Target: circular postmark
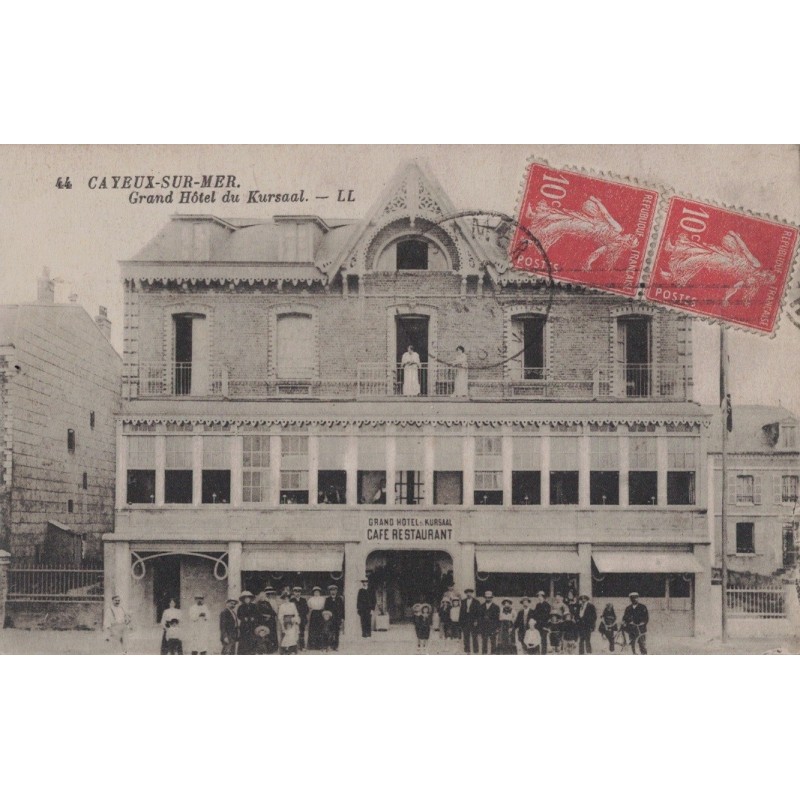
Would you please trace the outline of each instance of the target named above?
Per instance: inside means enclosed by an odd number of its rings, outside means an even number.
[[[544,285],[547,290],[542,317],[545,323],[549,317],[553,302],[556,286],[553,276],[554,269],[542,243],[532,232],[513,217],[503,212],[487,210],[466,210],[443,216],[434,221],[420,220],[420,229],[425,233],[437,229],[448,238],[452,240],[453,233],[445,227],[449,222],[459,226],[461,234],[466,238],[471,235],[477,244],[476,250],[483,255],[481,267],[490,267],[500,275],[512,270],[532,276],[531,285]],[[481,350],[480,364],[470,365],[470,369],[491,370],[523,356],[529,346],[523,343],[522,347],[512,354],[504,353],[502,359],[489,361],[487,351]],[[512,266],[516,258],[529,250],[537,252],[546,270],[545,274],[527,270],[518,270]],[[428,356],[447,368],[456,366],[433,352]],[[516,241],[512,250],[510,243]],[[517,240],[516,231],[521,234]]]

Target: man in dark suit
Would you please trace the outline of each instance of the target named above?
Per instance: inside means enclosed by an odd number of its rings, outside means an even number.
[[[497,645],[497,634],[499,627],[500,608],[494,601],[493,592],[487,590],[484,595],[485,599],[479,622],[479,630],[481,637],[481,650],[482,654],[495,654]]]
[[[220,628],[220,637],[222,645],[221,655],[231,655],[236,654],[236,647],[239,636],[239,620],[236,612],[237,600],[234,598],[229,598],[226,603],[225,607],[220,614],[219,620]]]
[[[478,626],[481,614],[481,609],[479,603],[474,597],[474,590],[470,588],[465,590],[465,599],[461,604],[459,616],[459,624],[463,634],[464,646],[464,652],[467,654],[473,653],[478,654]]]
[[[338,593],[338,586],[332,584],[328,587],[329,595],[325,600],[324,609],[330,611],[333,616],[333,623],[334,635],[332,645],[334,651],[338,651],[340,633],[345,614],[344,600]]]
[[[639,646],[640,654],[647,655],[646,638],[647,626],[649,622],[649,614],[647,608],[639,602],[639,596],[637,592],[631,592],[629,596],[631,603],[625,610],[623,615],[622,626],[628,636],[632,651],[635,655],[637,642]]]
[[[541,655],[547,654],[547,646],[548,630],[551,608],[550,604],[546,600],[546,596],[542,590],[537,593],[537,600],[532,612],[533,617],[536,621],[536,627],[540,634],[541,640]]]
[[[577,611],[575,620],[578,626],[579,642],[579,654],[592,654],[591,639],[591,635],[595,628],[597,620],[597,613],[596,608],[587,595],[583,594],[578,599]]]
[[[357,597],[357,612],[361,622],[362,638],[371,637],[372,621],[372,613],[375,609],[377,604],[376,594],[374,589],[369,588],[369,583],[366,577],[361,580],[361,585]]]
[[[305,633],[308,621],[309,613],[308,601],[302,595],[302,586],[294,586],[292,592],[290,599],[295,605],[298,611],[299,619],[299,636],[298,641],[299,649],[302,650],[305,648]]]
[[[533,616],[533,610],[530,606],[530,599],[524,596],[521,600],[521,608],[516,616],[514,626],[520,643],[524,643],[524,637],[529,625],[529,621]]]

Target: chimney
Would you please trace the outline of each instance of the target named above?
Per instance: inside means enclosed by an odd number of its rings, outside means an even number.
[[[50,278],[48,268],[44,267],[41,275],[38,280],[37,287],[37,301],[40,303],[54,303],[55,295],[55,286],[54,281]]]
[[[107,340],[110,340],[111,332],[111,323],[107,315],[107,308],[103,306],[99,306],[99,313],[95,318],[95,322]]]

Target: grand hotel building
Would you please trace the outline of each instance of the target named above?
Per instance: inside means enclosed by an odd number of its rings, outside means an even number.
[[[638,590],[651,610],[655,629],[687,636],[705,631],[711,623],[711,537],[704,507],[709,413],[692,401],[691,322],[683,315],[616,297],[560,288],[555,292],[507,266],[504,232],[458,216],[436,179],[419,163],[403,166],[363,220],[337,220],[294,214],[258,220],[176,215],[122,270],[125,288],[123,408],[117,422],[116,532],[104,537],[108,592],[118,592],[140,620],[155,622],[171,596],[186,602],[200,589],[213,607],[242,589],[338,583],[346,598],[346,636],[359,635],[355,605],[360,579],[367,574],[392,622],[401,623],[419,599],[436,599],[448,583],[511,597],[576,588],[620,609],[629,590]],[[420,356],[420,394],[406,396],[401,361],[410,344]],[[455,359],[459,344],[468,356],[466,391],[456,392]]]

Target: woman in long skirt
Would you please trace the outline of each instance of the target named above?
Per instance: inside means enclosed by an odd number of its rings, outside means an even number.
[[[456,350],[456,354],[453,365],[455,370],[453,396],[458,397],[468,397],[468,360],[463,346],[459,345]]]
[[[513,612],[513,602],[509,599],[503,599],[501,606],[501,611],[499,617],[500,626],[498,639],[497,654],[516,654],[515,628],[514,628],[515,616]]]
[[[322,595],[321,588],[315,585],[312,590],[312,595],[308,600],[309,611],[307,649],[310,650],[321,650],[325,648],[324,635],[324,625],[323,614],[325,599]]]
[[[241,603],[237,611],[237,616],[239,620],[239,630],[238,655],[249,655],[254,653],[256,642],[255,628],[258,626],[260,617],[258,612],[253,602],[253,594],[248,591],[243,591],[240,596]]]
[[[401,362],[403,377],[402,395],[407,396],[419,396],[421,391],[419,371],[421,366],[420,356],[415,351],[413,346],[409,345],[406,353],[403,354]]]

